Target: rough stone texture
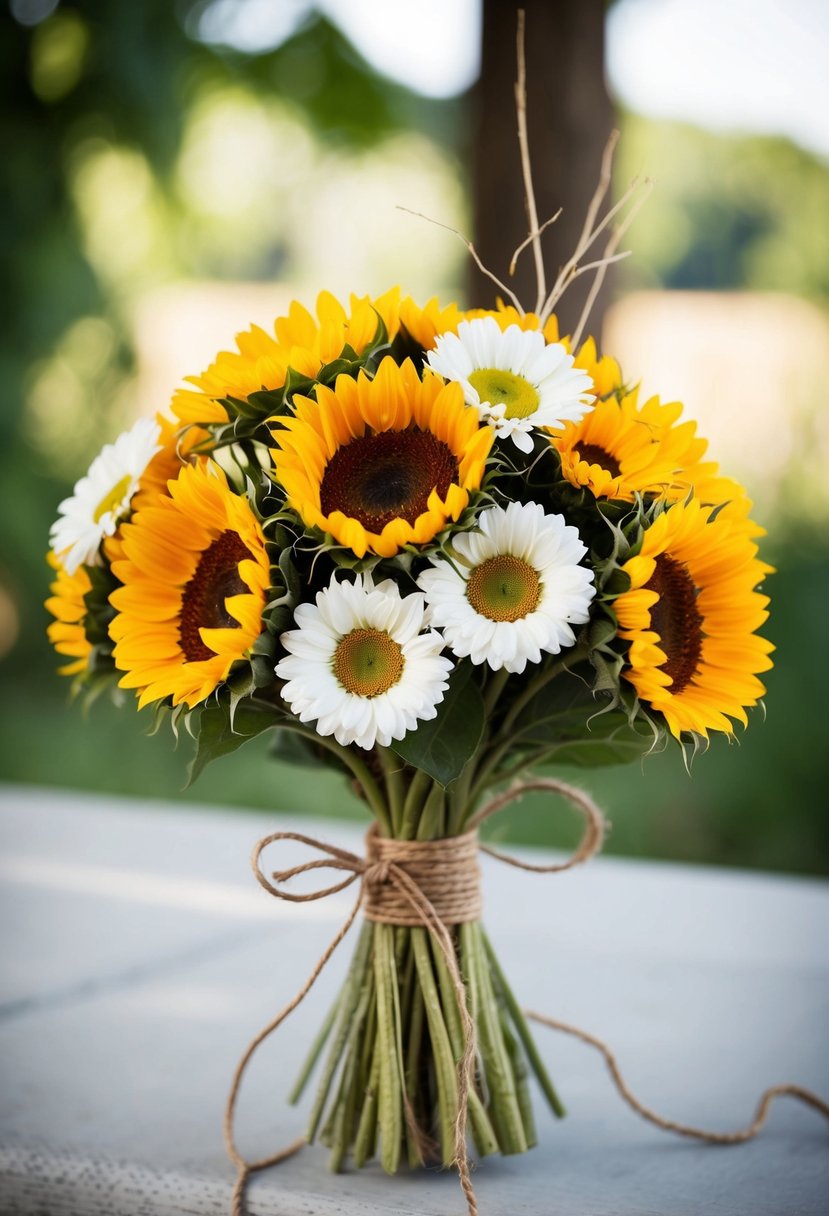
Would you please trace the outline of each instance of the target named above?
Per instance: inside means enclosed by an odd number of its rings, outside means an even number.
[[[221,1143],[221,1113],[232,1068],[247,1039],[295,992],[350,905],[349,893],[312,905],[277,904],[255,885],[246,866],[252,842],[270,829],[294,827],[359,850],[361,832],[352,825],[183,808],[29,789],[0,790],[0,915],[3,924],[0,1008],[0,1213],[60,1216],[220,1216],[228,1211],[233,1176]],[[723,1130],[749,1122],[760,1091],[768,1084],[791,1080],[829,1094],[825,1029],[829,1021],[829,887],[815,882],[708,869],[601,859],[560,877],[529,876],[485,859],[485,920],[515,988],[526,1004],[582,1026],[609,1040],[635,1093],[666,1116]],[[474,1174],[482,1216],[735,1216],[818,1216],[828,1211],[829,1131],[817,1115],[783,1099],[758,1141],[722,1150],[675,1139],[639,1121],[618,1099],[595,1052],[538,1027],[538,1040],[570,1115],[559,1124],[537,1104],[540,1146],[522,1158],[484,1160]],[[327,1173],[325,1150],[312,1148],[251,1184],[251,1216],[445,1216],[465,1210],[455,1178],[437,1171],[386,1178],[377,1167],[336,1176]],[[238,1133],[245,1151],[258,1156],[296,1137],[308,1107],[289,1108],[284,1101],[294,1070],[348,963],[346,942],[303,1007],[260,1052],[242,1095]]]

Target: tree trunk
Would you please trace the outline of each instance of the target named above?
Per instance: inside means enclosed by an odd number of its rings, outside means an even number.
[[[529,143],[540,223],[562,206],[562,215],[543,237],[548,282],[574,250],[589,201],[597,183],[602,153],[614,122],[604,76],[605,0],[483,0],[483,38],[481,77],[476,87],[474,106],[474,174],[475,246],[485,265],[513,288],[525,309],[533,309],[537,293],[531,249],[523,253],[512,281],[507,278],[511,254],[529,231],[524,201],[514,99],[517,8],[526,9],[526,58]],[[586,275],[569,289],[557,311],[563,332],[573,331],[589,287],[590,275]],[[487,306],[498,290],[472,265],[469,279],[471,304]],[[608,280],[592,312],[587,332],[599,333]]]

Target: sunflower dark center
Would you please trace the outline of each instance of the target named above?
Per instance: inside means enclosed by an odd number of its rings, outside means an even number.
[[[673,681],[669,691],[675,695],[682,692],[692,680],[701,659],[703,636],[703,619],[697,607],[697,589],[685,564],[665,554],[656,557],[656,569],[646,586],[660,597],[650,611],[652,628],[660,637],[659,647],[667,654],[667,661],[661,668]]]
[[[208,546],[202,554],[195,572],[183,590],[179,618],[179,643],[186,660],[191,663],[213,658],[214,652],[205,645],[198,631],[202,628],[238,628],[238,623],[227,611],[224,600],[228,597],[249,591],[239,574],[238,566],[241,561],[250,558],[251,554],[236,532],[227,530]]]
[[[592,444],[580,444],[576,453],[581,460],[589,464],[596,464],[608,472],[614,477],[620,476],[621,470],[618,461],[600,445]]]
[[[450,484],[458,478],[458,462],[448,446],[431,433],[414,427],[403,430],[380,432],[355,439],[335,453],[325,469],[320,488],[320,508],[326,516],[337,510],[350,518],[357,519],[369,532],[378,533],[392,520],[403,517],[410,525],[427,510],[429,497],[433,489],[444,500]]]

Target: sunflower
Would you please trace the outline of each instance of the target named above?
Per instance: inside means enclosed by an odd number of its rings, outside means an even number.
[[[45,606],[55,619],[47,626],[47,636],[57,652],[70,658],[71,662],[58,669],[60,674],[71,676],[78,674],[86,669],[92,645],[86,637],[85,622],[87,611],[84,597],[91,589],[91,583],[86,569],[82,564],[70,574],[55,553],[51,551],[47,555],[47,561],[56,573],[56,579],[50,584],[51,596],[45,601]]]
[[[620,366],[615,359],[607,355],[599,357],[594,338],[588,337],[582,344],[574,358],[574,367],[585,371],[593,382],[594,392],[599,400],[619,392],[622,387],[622,378]],[[565,337],[562,341],[569,351],[571,345]],[[555,341],[556,339],[548,337],[547,341]]]
[[[184,468],[169,488],[169,494],[142,508],[123,530],[123,556],[112,563],[112,571],[123,585],[110,595],[117,614],[110,627],[115,665],[124,673],[119,685],[138,690],[139,706],[171,696],[173,705],[195,706],[224,682],[234,662],[243,658],[262,630],[261,618],[269,582],[269,564],[262,530],[246,499],[232,492],[221,469],[208,461]]]
[[[539,316],[532,312],[521,313],[512,305],[506,305],[499,299],[496,309],[470,309],[460,314],[459,320],[476,320],[484,318],[493,318],[502,331],[516,324],[522,331],[540,331],[547,343],[557,343],[561,341],[557,317],[553,315],[542,325]],[[455,325],[453,332],[458,329]]]
[[[625,675],[642,699],[663,715],[674,737],[687,730],[706,738],[709,729],[733,733],[731,717],[747,724],[745,709],[756,704],[766,690],[756,674],[770,668],[773,645],[755,633],[767,618],[768,598],[757,591],[757,586],[772,569],[757,558],[757,548],[740,524],[693,500],[665,510],[645,532],[640,553],[621,566],[632,582],[629,590],[617,598],[614,605],[621,637],[630,642]]]
[[[284,386],[289,367],[304,376],[315,377],[323,365],[337,359],[347,344],[359,354],[370,345],[376,334],[379,313],[392,340],[400,326],[399,288],[394,288],[377,298],[351,296],[349,313],[331,293],[323,292],[318,296],[315,316],[297,302],[292,302],[287,315],[275,319],[272,334],[255,325],[236,336],[237,350],[220,353],[212,364],[200,375],[185,377],[194,388],[177,390],[171,405],[173,414],[184,425],[228,422],[228,415],[221,399],[229,397],[245,400],[252,393],[264,389],[275,390]]]
[[[465,408],[461,388],[427,372],[422,380],[409,359],[399,367],[389,356],[382,361],[373,381],[361,372],[357,378],[338,376],[334,390],[318,385],[316,401],[296,395],[294,417],[278,418],[273,454],[276,477],[285,490],[288,502],[308,526],[320,529],[362,558],[368,551],[388,558],[408,544],[426,545],[452,520],[457,520],[469,502],[469,494],[480,487],[493,439],[493,429],[480,423],[477,411]]]
[[[431,298],[424,307],[415,304],[411,297],[406,297],[401,303],[399,312],[400,324],[424,350],[433,349],[438,336],[448,332],[456,332],[459,323],[465,315],[454,302],[442,307],[436,297]]]
[[[680,403],[662,403],[654,396],[639,407],[635,391],[618,399],[614,396],[599,401],[582,420],[550,432],[550,442],[560,455],[562,476],[573,485],[589,489],[594,496],[632,501],[636,493],[665,495],[669,499],[684,497],[693,486],[697,474],[709,474],[713,466],[700,464],[708,443],[696,435],[696,425],[693,421],[680,422],[682,407]]]

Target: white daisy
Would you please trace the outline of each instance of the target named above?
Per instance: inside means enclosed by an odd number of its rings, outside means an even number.
[[[131,429],[121,434],[113,444],[106,445],[92,463],[86,475],[78,481],[71,497],[59,503],[59,516],[50,530],[51,547],[71,576],[81,564],[99,565],[99,549],[103,538],[114,534],[120,522],[129,511],[131,499],[139,487],[140,479],[152,458],[160,449],[160,425],[152,419],[140,418]]]
[[[438,337],[435,348],[427,355],[428,365],[443,378],[461,383],[467,404],[477,408],[481,417],[494,427],[499,438],[510,437],[520,450],[529,453],[533,448],[532,432],[535,427],[560,427],[564,422],[580,420],[593,404],[593,381],[585,371],[574,367],[574,360],[562,343],[547,343],[542,333],[511,325],[502,331],[493,316],[460,322],[456,334],[448,333]]]
[[[354,743],[365,749],[399,740],[421,720],[433,719],[446,690],[453,662],[442,654],[444,639],[432,629],[422,633],[426,611],[424,596],[416,592],[402,598],[396,584],[388,579],[375,586],[369,574],[362,574],[354,582],[333,580],[316,598],[316,604],[300,603],[295,613],[296,629],[283,633],[280,641],[289,654],[276,665],[276,676],[286,681],[281,695],[302,722],[316,721],[316,731],[323,736],[333,734],[342,745]]]
[[[567,525],[562,515],[545,513],[540,504],[511,502],[505,509],[496,506],[483,511],[478,520],[479,531],[460,534],[452,540],[452,563],[437,556],[417,580],[430,606],[430,623],[443,630],[447,644],[457,657],[470,657],[474,664],[488,663],[493,670],[504,668],[511,673],[522,673],[527,663],[539,663],[543,652],[554,654],[576,642],[571,625],[586,623],[594,592],[592,571],[578,564],[587,552],[575,527]]]

